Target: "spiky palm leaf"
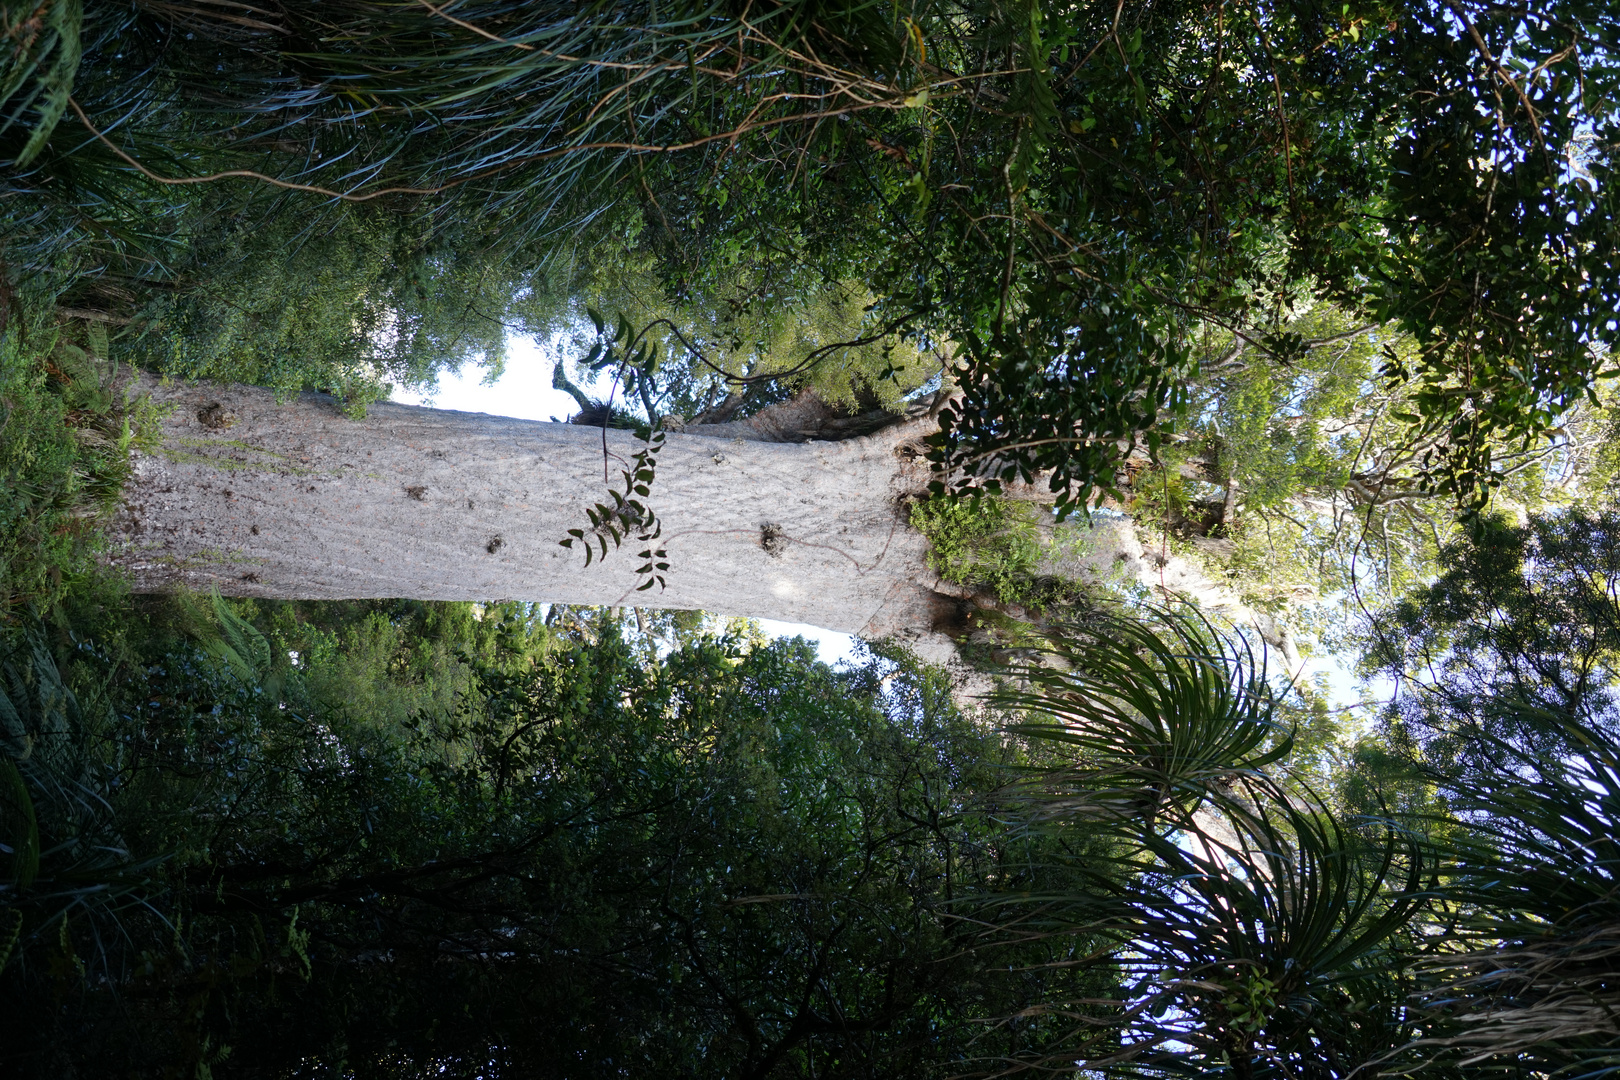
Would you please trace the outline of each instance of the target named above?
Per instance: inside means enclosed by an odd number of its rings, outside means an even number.
[[[926,65],[912,5],[791,0],[751,9],[709,3],[535,2],[370,3],[357,0],[286,0],[271,7],[152,4],[133,39],[152,35],[154,22],[179,22],[195,46],[168,39],[153,54],[162,79],[151,81],[147,113],[113,112],[86,100],[98,129],[125,121],[118,137],[188,149],[159,123],[174,106],[201,131],[211,118],[247,149],[234,164],[274,183],[309,185],[347,197],[370,198],[385,190],[428,199],[468,197],[485,212],[509,213],[526,236],[555,230],[602,211],[601,197],[576,206],[575,195],[623,180],[625,163],[688,151],[722,160],[744,139],[760,140],[763,154],[797,161],[838,126],[828,120],[857,113],[900,113],[930,83],[953,80]],[[307,144],[304,152],[268,156],[251,148],[257,135],[282,146]],[[189,166],[176,162],[179,175],[219,167],[218,145]]]
[[[1536,1070],[1540,1075],[1591,1078],[1620,1072],[1620,742],[1612,735],[1539,711],[1534,719],[1574,753],[1531,748],[1478,731],[1469,734],[1487,759],[1500,765],[1442,779],[1439,785],[1468,831],[1452,837],[1445,892],[1466,916],[1459,931],[1464,947],[1429,963],[1428,970],[1440,983],[1425,994],[1427,1007],[1451,1024],[1423,1041],[1431,1054],[1450,1056],[1479,1075]]]
[[[1264,778],[1263,769],[1288,755],[1292,738],[1278,725],[1276,695],[1267,678],[1265,661],[1241,638],[1219,632],[1201,617],[1163,610],[1153,624],[1120,615],[1056,628],[1033,660],[1008,671],[1013,686],[994,695],[991,704],[1020,718],[1009,727],[1014,733],[1060,747],[1074,759],[1061,767],[1041,769],[1022,786],[1021,795],[1044,816],[1077,816],[1090,819],[1129,818],[1152,822],[1165,813],[1173,824],[1183,824],[1212,793]]]
[[[1075,935],[1112,942],[1091,960],[1117,970],[1122,988],[1118,999],[1054,1002],[1045,1011],[1072,1020],[1067,1039],[1011,1066],[1047,1068],[1074,1061],[1110,1076],[1223,1076],[1285,1080],[1340,1080],[1376,1062],[1417,1035],[1403,999],[1409,982],[1399,975],[1400,939],[1425,899],[1429,861],[1418,838],[1385,823],[1364,822],[1354,831],[1340,824],[1321,806],[1303,808],[1284,802],[1256,809],[1222,800],[1226,826],[1166,836],[1143,829],[1121,855],[1075,867],[1086,890],[1069,896],[999,898],[997,936]]]
[[[1011,672],[1017,683],[994,700],[1021,717],[1012,730],[1074,755],[1074,762],[1035,770],[1014,792],[1036,829],[1076,826],[1113,837],[1113,856],[1090,854],[1070,867],[1079,887],[1069,895],[995,897],[985,907],[990,939],[1064,936],[1087,942],[1092,951],[1077,963],[1104,965],[1117,974],[1121,992],[1114,998],[1048,1003],[1048,1021],[1069,1020],[1067,1036],[1023,1059],[992,1067],[1058,1069],[1078,1062],[1111,1076],[1224,1076],[1339,1079],[1379,1061],[1417,1036],[1405,999],[1411,980],[1400,971],[1403,939],[1426,898],[1431,859],[1421,839],[1385,820],[1341,824],[1322,801],[1273,775],[1292,743],[1277,721],[1277,694],[1251,647],[1193,615],[1159,612],[1152,624],[1119,616],[1058,630],[1034,660]]]
[[[126,848],[86,750],[98,733],[73,691],[64,682],[48,649],[37,634],[29,634],[6,656],[0,657],[0,850],[7,856],[0,885],[0,952],[12,961],[12,945],[43,941],[68,949],[70,920],[82,923],[87,940],[94,946],[93,963],[106,960],[110,945],[106,935],[121,936],[120,909],[136,900],[161,858],[135,858]]]

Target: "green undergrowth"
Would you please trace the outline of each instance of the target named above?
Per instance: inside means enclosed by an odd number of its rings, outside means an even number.
[[[117,503],[130,469],[130,450],[157,419],[148,404],[126,400],[115,366],[107,361],[107,337],[102,327],[78,321],[59,321],[52,304],[10,294],[0,306],[0,461],[0,623],[13,624],[23,611],[49,612],[72,591],[90,596],[118,588],[116,576],[102,566],[97,557],[104,544],[104,519]]]
[[[911,504],[910,523],[930,542],[929,565],[946,580],[974,590],[978,600],[957,637],[960,657],[970,665],[997,671],[1021,650],[1041,647],[1046,627],[1113,607],[1120,600],[1109,583],[1061,577],[1049,572],[1083,550],[1087,542],[1083,528],[1042,527],[1039,516],[1045,508],[997,495],[983,494],[974,499],[938,496]]]
[[[1052,575],[1048,564],[1056,564],[1085,546],[1084,531],[1040,525],[1041,507],[1003,496],[983,494],[975,498],[934,497],[911,504],[910,523],[930,542],[929,565],[946,580],[992,595],[1001,605],[1050,612],[1094,604],[1095,585]]]
[[[1026,604],[1036,598],[1036,576],[1044,546],[1030,505],[991,495],[960,499],[938,496],[912,504],[909,522],[930,542],[929,566],[947,580],[964,586],[987,589],[1004,603]]]

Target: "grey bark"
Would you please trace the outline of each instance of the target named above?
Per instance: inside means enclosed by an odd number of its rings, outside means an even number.
[[[927,541],[907,524],[909,498],[922,494],[930,477],[918,440],[936,428],[927,406],[873,434],[844,437],[852,426],[813,401],[798,400],[749,421],[699,425],[667,435],[649,503],[662,518],[667,588],[639,591],[635,540],[586,567],[582,551],[559,546],[569,529],[588,526],[585,509],[601,501],[643,443],[628,432],[608,430],[594,428],[389,404],[372,405],[364,419],[349,418],[330,397],[308,394],[282,404],[264,389],[219,384],[165,385],[144,377],[137,389],[168,409],[155,450],[137,453],[114,529],[113,562],[126,568],[137,591],[216,588],[225,595],[294,599],[405,598],[444,600],[514,600],[697,610],[797,622],[907,644],[927,660],[949,662],[975,608],[995,600],[942,580],[927,566]],[[1123,515],[1102,515],[1092,527],[1050,546],[1045,574],[1147,587],[1165,599],[1188,598],[1237,623],[1252,622],[1298,666],[1287,635],[1184,560],[1147,549]]]
[[[241,386],[160,384],[146,379],[140,389],[170,408],[155,452],[138,453],[117,524],[115,561],[127,569],[139,591],[216,588],[227,595],[304,599],[390,597],[448,600],[519,600],[703,610],[807,623],[873,638],[894,637],[932,654],[944,653],[963,605],[926,565],[926,541],[906,524],[905,496],[921,491],[929,478],[913,447],[929,421],[904,421],[872,435],[831,442],[772,442],[725,424],[667,436],[649,503],[662,518],[667,588],[639,592],[635,539],[586,568],[582,551],[558,546],[570,528],[586,527],[586,507],[606,500],[606,490],[643,443],[627,432],[608,431],[606,469],[600,429],[388,404],[372,405],[364,419],[350,419],[331,399],[310,393],[280,404],[269,391]]]

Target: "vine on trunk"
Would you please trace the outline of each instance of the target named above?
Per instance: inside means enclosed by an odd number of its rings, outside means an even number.
[[[586,511],[591,530],[571,529],[559,545],[572,549],[576,541],[583,543],[587,568],[594,559],[606,559],[610,539],[615,550],[630,536],[647,545],[638,555],[643,561],[636,571],[641,580],[635,591],[667,587],[662,573],[669,567],[666,551],[655,543],[661,535],[662,525],[656,513],[643,500],[649,496],[656,472],[657,455],[664,446],[665,432],[649,430],[644,448],[637,453],[628,469],[621,470],[622,490],[609,488],[613,504],[597,503]],[[646,341],[646,331],[634,332],[627,317],[621,314],[613,334],[609,336],[604,318],[593,308],[586,308],[599,337],[584,363],[596,372],[617,365],[607,401],[601,405],[604,471],[608,462],[607,430],[612,421],[612,399],[621,383],[631,393],[637,379],[651,379],[660,365],[656,344]]]
[[[661,536],[662,524],[656,513],[642,500],[650,494],[650,486],[655,476],[657,454],[663,448],[665,433],[659,430],[650,436],[647,446],[634,456],[632,467],[621,471],[623,490],[609,489],[614,504],[599,503],[585,512],[591,523],[590,536],[585,529],[570,529],[559,545],[572,549],[577,539],[583,544],[587,568],[593,560],[607,557],[609,540],[617,550],[632,533],[638,541],[649,545],[638,554],[644,563],[635,571],[642,579],[636,591],[647,591],[656,583],[660,589],[667,587],[662,573],[669,567],[665,550],[653,543]],[[599,546],[599,555],[593,548],[593,544]]]

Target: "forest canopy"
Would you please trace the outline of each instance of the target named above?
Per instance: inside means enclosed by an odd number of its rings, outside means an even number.
[[[1216,337],[1253,349],[1252,363],[1288,366],[1315,341],[1295,317],[1326,300],[1369,329],[1381,355],[1373,381],[1410,387],[1395,418],[1419,452],[1418,478],[1474,509],[1503,476],[1503,456],[1545,439],[1598,384],[1617,330],[1609,172],[1616,122],[1615,23],[1603,3],[1505,7],[1470,3],[1081,5],[788,2],[734,9],[725,5],[285,2],[263,7],[50,1],[6,6],[10,63],[1,157],[9,162],[6,257],[13,276],[77,309],[117,317],[129,359],[179,373],[375,395],[378,380],[420,381],[469,359],[499,360],[504,326],[542,333],[579,320],[581,295],[667,324],[664,411],[700,412],[718,391],[815,384],[835,396],[951,376],[963,396],[945,415],[935,461],[984,478],[1043,480],[1065,510],[1116,484],[1124,459],[1189,419]]]
[[[1620,330],[1612,160],[1620,139],[1620,18],[1596,0],[1113,3],[543,0],[0,0],[0,1072],[27,1077],[943,1077],[1023,1074],[1317,1080],[1383,1075],[1596,1078],[1620,1069],[1616,953],[1620,743],[1615,707],[1620,552],[1611,353]],[[908,451],[934,482],[886,507],[925,540],[979,697],[890,642],[835,668],[746,622],[695,612],[534,604],[130,596],[104,532],[164,421],[128,373],[329,394],[349,414],[474,363],[498,375],[515,334],[547,342],[582,418],[641,438],[625,491],[657,508],[653,458],[664,432],[732,423],[808,399],[851,435],[911,420],[937,427]],[[1191,556],[1269,622],[1341,619],[1314,634],[1390,694],[1376,711],[1336,706],[1262,636],[1190,606],[1049,574],[1057,525],[1097,511],[1162,538],[1152,566]],[[589,521],[602,549],[658,517],[622,498]],[[775,558],[780,526],[763,523],[754,555]]]

